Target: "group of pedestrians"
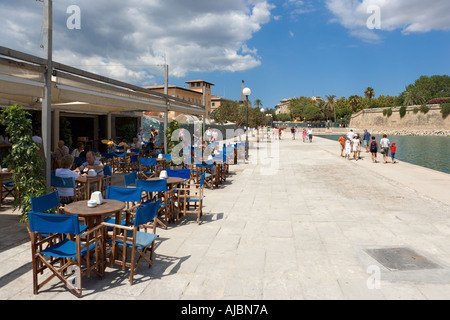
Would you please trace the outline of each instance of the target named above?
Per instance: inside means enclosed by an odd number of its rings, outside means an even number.
[[[389,151],[391,154],[391,162],[396,164],[395,156],[397,148],[395,142],[390,142],[385,133],[378,143],[375,136],[372,136],[365,128],[364,133],[361,138],[360,133],[354,133],[352,128],[347,134],[343,134],[338,140],[340,144],[341,150],[341,156],[349,160],[352,154],[355,160],[361,159],[360,152],[361,154],[361,148],[364,147],[366,152],[367,153],[371,152],[372,162],[377,164],[377,155],[378,151],[382,154],[383,158],[383,162],[386,163],[389,157]]]

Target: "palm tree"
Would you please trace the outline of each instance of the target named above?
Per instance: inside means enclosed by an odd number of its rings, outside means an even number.
[[[423,92],[416,88],[413,88],[409,89],[403,93],[404,99],[404,106],[419,105],[420,105],[426,102],[425,96],[424,96]]]
[[[316,102],[316,107],[317,107],[321,110],[322,114],[328,118],[327,116],[326,109],[326,103],[322,100],[320,100]]]
[[[334,95],[327,95],[325,96],[327,100],[326,103],[328,107],[331,110],[332,107],[334,111],[334,122],[336,122],[336,115],[335,108],[335,104],[334,99],[337,97]]]
[[[348,98],[348,99],[350,106],[351,104],[352,112],[357,112],[361,101],[360,102],[360,97],[356,95],[353,95]]]
[[[259,108],[263,105],[260,99],[256,99],[254,102],[254,105]]]
[[[365,91],[364,93],[366,98],[367,97],[369,100],[369,104],[372,98],[373,97],[375,96],[374,89],[370,87],[368,87]]]

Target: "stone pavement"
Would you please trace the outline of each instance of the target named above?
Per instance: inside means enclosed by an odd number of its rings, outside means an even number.
[[[142,262],[131,287],[128,282],[128,271],[123,272],[118,268],[107,268],[104,279],[83,279],[83,299],[166,299],[179,300],[252,299],[256,300],[329,299],[450,299],[450,206],[448,194],[450,175],[401,162],[394,164],[372,163],[369,155],[362,151],[363,161],[341,159],[337,142],[316,137],[309,143],[291,139],[291,134],[285,134],[282,140],[269,143],[252,144],[249,162],[230,166],[231,174],[225,184],[214,190],[205,189],[204,215],[199,226],[193,216],[182,218],[180,223],[171,223],[168,230],[158,229],[159,238],[154,266],[148,269]],[[17,222],[18,214],[5,205],[0,210],[0,299],[77,299],[59,284],[45,286],[37,296],[33,295],[29,240],[24,226]],[[385,262],[400,262],[390,256],[383,262],[379,262],[367,250],[395,248],[412,249],[417,255],[409,258],[398,271]],[[423,259],[435,263],[434,267],[417,267]]]

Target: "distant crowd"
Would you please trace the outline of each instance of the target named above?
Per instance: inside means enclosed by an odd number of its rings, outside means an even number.
[[[375,136],[373,136],[365,129],[362,136],[358,133],[354,133],[352,128],[350,130],[347,134],[343,134],[338,140],[340,144],[341,152],[341,156],[349,160],[352,155],[355,160],[361,159],[360,153],[362,148],[365,148],[366,153],[371,153],[372,161],[373,163],[377,163],[377,153],[380,152],[383,158],[383,162],[387,163],[390,152],[391,163],[396,163],[395,156],[397,149],[396,143],[392,141],[392,144],[385,133],[378,143]]]

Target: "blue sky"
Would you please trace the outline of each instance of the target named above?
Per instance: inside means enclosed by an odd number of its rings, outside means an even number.
[[[162,85],[163,81],[161,64],[168,62],[171,85],[185,86],[185,81],[200,79],[214,83],[213,94],[234,100],[239,100],[242,79],[252,90],[251,100],[260,99],[264,108],[272,108],[284,98],[315,95],[323,97],[329,94],[347,97],[354,94],[361,95],[368,86],[374,88],[376,95],[398,95],[411,83],[422,75],[450,74],[450,19],[450,0],[320,0],[316,1],[300,0],[129,0],[125,2],[116,0],[54,0],[54,60],[116,79],[139,85]],[[40,48],[42,36],[42,2],[29,0],[0,0],[0,10],[4,18],[0,35],[0,45],[40,56],[43,52]],[[70,17],[80,18],[80,29],[70,29],[66,23]],[[369,18],[376,17],[376,8],[380,14],[373,22],[380,22],[380,29],[371,29],[366,25]],[[81,9],[78,17],[67,11],[72,4]]]

